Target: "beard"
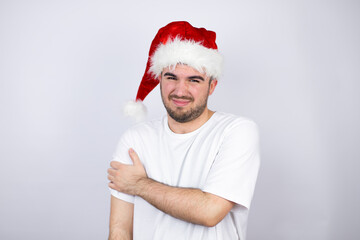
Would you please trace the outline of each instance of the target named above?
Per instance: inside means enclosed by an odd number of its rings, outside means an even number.
[[[176,122],[183,123],[189,122],[197,118],[203,113],[207,106],[207,104],[209,89],[207,94],[197,105],[193,107],[188,110],[184,110],[183,107],[177,107],[173,110],[168,103],[165,100],[161,90],[161,95],[164,106],[166,110],[170,117],[176,121]],[[188,100],[193,103],[194,99],[195,98],[186,96],[169,95],[168,100],[169,103],[173,98],[177,99],[181,99]],[[160,84],[160,89],[161,89],[161,85]]]

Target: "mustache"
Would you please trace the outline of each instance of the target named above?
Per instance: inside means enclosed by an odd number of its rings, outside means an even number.
[[[180,99],[192,101],[194,100],[193,97],[189,96],[179,96],[172,94],[174,95],[169,95],[169,100],[174,99]]]

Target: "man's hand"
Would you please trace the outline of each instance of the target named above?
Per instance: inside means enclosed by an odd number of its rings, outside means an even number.
[[[147,178],[147,174],[136,152],[130,147],[129,152],[130,157],[133,162],[133,165],[122,164],[122,163],[113,160],[110,164],[111,168],[108,169],[108,179],[110,180],[109,187],[115,190],[131,195],[139,195],[139,184],[140,180]]]

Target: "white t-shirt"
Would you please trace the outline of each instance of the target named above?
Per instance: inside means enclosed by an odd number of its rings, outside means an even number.
[[[233,208],[220,223],[213,227],[206,227],[177,219],[157,209],[140,197],[127,195],[111,189],[111,195],[128,202],[134,203],[134,215],[133,234],[134,240],[178,240],[220,240],[245,239],[248,212],[253,194],[259,167],[258,129],[255,123],[250,120],[219,112],[215,112],[211,118],[197,130],[184,134],[176,134],[169,129],[166,115],[160,120],[143,123],[136,125],[124,133],[118,145],[113,160],[128,164],[133,164],[127,152],[130,147],[136,151],[146,170],[148,177],[165,184],[176,187],[197,188],[205,192],[211,193],[236,203]]]

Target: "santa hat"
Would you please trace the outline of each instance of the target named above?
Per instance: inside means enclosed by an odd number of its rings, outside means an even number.
[[[161,75],[163,68],[172,66],[175,67],[177,63],[185,64],[201,72],[205,72],[209,76],[216,79],[220,77],[222,70],[222,57],[217,50],[217,46],[215,42],[216,38],[216,33],[202,28],[196,28],[183,20],[178,22],[173,22],[160,29],[151,44],[147,63],[144,75],[140,84],[135,101],[131,101],[126,104],[124,109],[125,115],[134,117],[137,121],[141,121],[146,115],[146,109],[142,102],[145,98],[159,83],[158,77]]]

